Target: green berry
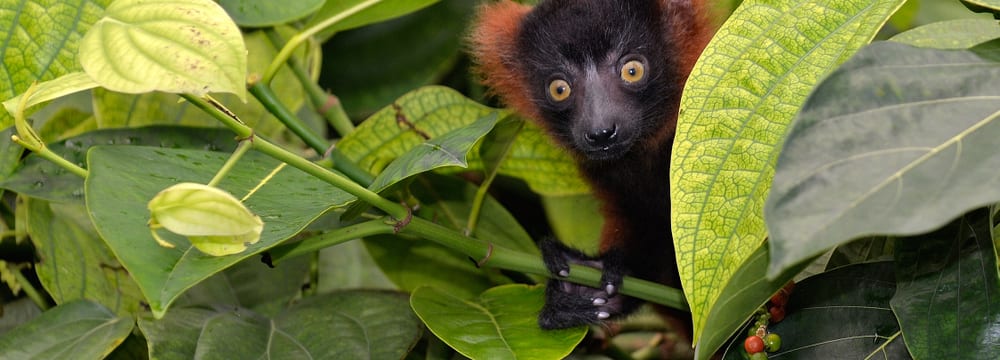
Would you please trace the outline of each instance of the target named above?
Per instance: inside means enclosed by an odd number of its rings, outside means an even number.
[[[750,360],[767,360],[768,358],[767,353],[765,352],[758,352],[760,353],[755,353],[751,355],[750,356]]]
[[[781,346],[781,339],[779,335],[775,333],[769,333],[764,337],[765,348],[767,352],[775,352],[779,350]]]

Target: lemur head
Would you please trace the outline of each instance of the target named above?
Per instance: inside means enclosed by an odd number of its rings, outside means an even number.
[[[524,72],[524,80],[532,102],[537,108],[537,117],[556,139],[568,148],[589,160],[613,160],[619,158],[656,133],[675,109],[669,105],[680,93],[680,81],[667,51],[668,45],[662,34],[661,14],[657,1],[641,0],[580,1],[574,0],[550,0],[539,5],[523,19],[516,42],[518,67]]]

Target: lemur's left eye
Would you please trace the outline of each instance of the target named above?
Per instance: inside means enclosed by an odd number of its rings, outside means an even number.
[[[645,72],[644,65],[640,61],[636,60],[632,60],[627,62],[622,66],[620,75],[622,80],[626,81],[628,83],[635,83],[643,79]]]
[[[550,82],[548,89],[550,98],[555,101],[559,102],[563,101],[569,97],[571,90],[569,83],[561,79],[557,79]]]

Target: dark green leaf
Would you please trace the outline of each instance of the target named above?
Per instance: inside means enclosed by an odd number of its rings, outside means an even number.
[[[460,54],[467,16],[472,13],[475,2],[466,0],[446,0],[420,11],[398,19],[337,34],[324,45],[323,71],[320,75],[320,83],[341,99],[346,111],[354,118],[366,117],[414,88],[434,84],[452,70]],[[379,7],[387,10],[390,2],[425,3],[421,6],[434,2],[427,0],[384,0]],[[351,1],[327,1],[327,6],[342,7]]]
[[[289,306],[277,316],[269,318],[249,310],[237,308],[206,310],[198,308],[176,308],[159,320],[144,318],[139,320],[140,328],[149,341],[151,357],[161,359],[183,359],[200,358],[223,359],[341,359],[402,359],[422,334],[422,325],[407,305],[406,295],[398,293],[373,291],[344,291],[307,298]]]
[[[327,1],[319,0],[275,1],[271,0],[218,0],[220,4],[238,25],[248,27],[258,27],[278,25],[305,17],[319,9]],[[341,1],[333,1],[337,3]]]
[[[81,166],[85,164],[86,151],[95,145],[130,145],[157,146],[165,148],[184,148],[214,151],[225,151],[235,149],[234,135],[229,130],[162,126],[154,126],[145,128],[104,130],[89,132],[79,136],[49,144],[49,149],[71,162]],[[58,202],[82,201],[83,195],[83,179],[59,166],[32,153],[28,156],[14,175],[0,182],[0,186],[27,196]]]
[[[892,262],[853,265],[817,275],[797,283],[786,305],[786,317],[782,322],[770,325],[767,330],[778,334],[782,337],[781,350],[769,356],[773,358],[818,359],[836,358],[847,359],[909,359],[900,329],[889,303],[896,288]],[[737,334],[737,340],[727,350],[725,359],[741,359],[740,350],[745,334]]]
[[[0,336],[0,359],[100,359],[107,355],[129,335],[135,323],[132,317],[118,317],[112,312],[97,303],[81,300],[60,305],[45,312],[40,316]]]
[[[169,305],[186,289],[241,260],[275,245],[297,233],[325,211],[353,200],[350,195],[294,168],[282,168],[244,202],[256,214],[265,222],[261,240],[242,253],[228,256],[216,257],[203,254],[195,249],[183,238],[172,239],[178,247],[171,249],[160,247],[153,239],[147,226],[149,215],[146,205],[160,190],[179,182],[206,183],[222,165],[229,155],[224,153],[131,146],[96,147],[89,152],[90,173],[85,185],[87,205],[98,231],[139,285],[154,314],[161,317]],[[221,188],[242,197],[260,184],[280,163],[257,153],[248,153],[220,184]]]
[[[971,209],[1000,200],[1000,183],[995,170],[1000,167],[1000,152],[996,151],[995,140],[1000,134],[1000,121],[994,121],[1000,108],[1000,83],[991,80],[1000,76],[1000,63],[985,60],[972,51],[947,51],[923,49],[888,42],[874,44],[860,53],[821,85],[807,103],[790,133],[781,154],[766,209],[772,245],[772,274],[847,241],[868,234],[910,235],[926,232]]]
[[[388,165],[374,180],[368,189],[379,192],[411,176],[442,167],[452,166],[467,167],[467,155],[483,136],[492,130],[497,121],[497,113],[491,113],[466,126],[433,138],[411,149]]]
[[[475,301],[459,298],[448,292],[431,287],[418,288],[412,295],[410,302],[413,309],[435,335],[463,355],[475,359],[556,359],[566,357],[586,334],[586,326],[560,330],[543,330],[538,327],[536,318],[543,304],[544,287],[530,287],[523,285],[505,285],[485,291]]]
[[[20,205],[28,208],[28,232],[40,259],[36,269],[39,279],[49,295],[59,304],[79,299],[87,299],[98,302],[115,313],[125,315],[137,313],[142,310],[142,296],[136,284],[97,234],[87,214],[86,208],[79,204],[63,204],[55,205],[43,200],[29,199]]]
[[[992,238],[992,222],[987,210],[983,209],[968,214],[941,229],[926,235],[898,239],[896,243],[896,266],[897,292],[890,303],[899,320],[908,348],[915,358],[927,359],[990,358],[1000,354],[1000,284]]]
[[[335,17],[341,17],[342,19],[321,31],[321,37],[325,38],[338,31],[349,29],[395,18],[418,10],[434,3],[439,0],[340,0],[338,1],[327,1],[309,22],[306,27],[310,28]],[[347,15],[349,11],[354,13]]]

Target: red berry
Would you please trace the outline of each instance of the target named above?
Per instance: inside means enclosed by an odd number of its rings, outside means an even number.
[[[783,308],[775,307],[771,307],[769,310],[770,316],[771,314],[771,319],[770,319],[772,323],[777,323],[783,320],[783,319],[785,315],[785,311]]]
[[[765,346],[764,342],[762,338],[758,336],[750,336],[745,340],[744,345],[745,349],[748,354],[754,354],[759,353],[764,351]]]
[[[784,293],[783,291],[779,291],[779,292],[773,295],[770,300],[771,304],[775,306],[782,307],[787,303],[788,299],[788,294]]]

